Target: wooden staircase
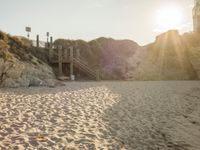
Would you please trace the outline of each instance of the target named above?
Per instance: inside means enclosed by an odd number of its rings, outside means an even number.
[[[62,46],[58,46],[58,47],[54,49],[50,49],[49,52],[49,61],[53,64],[58,64],[59,73],[58,77],[59,76],[63,77],[63,64],[70,64],[70,74],[69,78],[74,74],[74,70],[73,68],[75,67],[87,74],[91,79],[94,79],[98,81],[100,80],[100,76],[99,71],[97,71],[88,66],[80,57],[80,53],[78,49],[77,48],[74,54],[74,49],[75,48],[71,47],[67,49],[63,49]]]
[[[99,81],[100,79],[99,71],[95,71],[92,69],[86,64],[81,60],[77,58],[73,58],[73,62],[74,66],[80,69],[84,72],[91,78],[96,80]]]

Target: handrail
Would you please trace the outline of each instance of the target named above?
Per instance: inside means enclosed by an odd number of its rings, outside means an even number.
[[[73,59],[76,64],[77,62],[80,67],[83,67],[83,69],[85,69],[89,72],[93,74],[94,74],[94,71],[90,68],[89,67],[89,66],[84,64],[83,62],[76,59]]]
[[[97,76],[97,72],[92,70],[88,65],[84,64],[84,62],[78,59],[74,58],[73,57],[73,61],[76,65],[77,63],[79,67],[85,71],[91,76],[97,79],[98,77]]]
[[[92,71],[93,76],[96,76],[97,74],[98,69],[97,71],[95,68],[96,71],[93,71],[94,69],[90,67],[82,60],[79,58],[80,59],[74,58],[78,61],[79,61],[80,64],[85,66],[90,70],[88,71]],[[99,78],[103,78],[102,74],[100,73],[98,73]]]
[[[70,63],[71,60],[74,64],[75,65],[81,69],[90,76],[97,79],[98,81],[101,76],[97,70],[95,68],[95,70],[88,65],[80,55],[78,57],[74,56],[76,57],[72,56],[74,57],[67,56],[71,53],[68,53],[68,55],[64,56],[66,55],[63,55],[62,54],[63,60],[66,59],[64,60],[68,59]],[[51,55],[49,55],[49,61],[51,62],[53,60],[57,61],[59,60],[58,56],[59,57],[58,53],[57,48],[52,48]],[[66,57],[65,58],[63,57],[65,56]]]

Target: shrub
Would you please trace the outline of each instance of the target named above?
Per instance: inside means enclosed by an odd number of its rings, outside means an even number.
[[[10,61],[14,61],[14,58],[12,54],[8,51],[9,47],[7,44],[7,43],[2,40],[0,40],[0,57],[1,57],[5,60]]]
[[[0,40],[2,40],[6,42],[8,42],[8,35],[5,33],[1,31],[0,32]]]

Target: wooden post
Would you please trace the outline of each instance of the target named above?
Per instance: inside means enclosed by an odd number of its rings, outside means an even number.
[[[76,59],[80,60],[80,50],[78,49],[76,49]],[[77,74],[77,78],[80,78],[80,66],[78,66]]]
[[[53,47],[53,37],[51,35],[50,40],[50,47],[54,48]]]
[[[68,49],[64,49],[64,59],[67,61],[69,61],[68,53]]]
[[[76,58],[79,59],[80,59],[80,50],[78,49],[76,49]]]
[[[70,77],[72,80],[73,70],[73,47],[70,47]]]
[[[38,49],[39,45],[39,35],[37,35],[36,38],[36,46]]]
[[[63,72],[62,74],[62,46],[58,46],[58,56],[59,70],[59,76],[62,76]]]
[[[50,46],[49,53],[49,61],[50,63],[53,57],[53,50]]]
[[[53,40],[51,36],[50,40],[51,39],[49,50],[49,62],[51,62],[51,60],[53,57]]]

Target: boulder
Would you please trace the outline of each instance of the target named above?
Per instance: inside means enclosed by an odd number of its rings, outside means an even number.
[[[6,72],[8,77],[14,79],[19,79],[21,76],[22,72],[24,68],[24,66],[20,64],[17,63],[15,64]]]
[[[47,86],[52,88],[56,86],[56,80],[54,79],[47,79],[45,80],[47,85]]]
[[[28,85],[33,86],[45,86],[46,85],[44,81],[36,77],[32,77],[31,79],[30,77],[30,84]]]
[[[30,85],[30,80],[26,78],[22,77],[18,79],[17,82],[19,83],[20,87],[29,87]]]
[[[20,84],[15,81],[14,79],[10,78],[6,78],[3,82],[1,86],[4,87],[15,88],[20,87]]]
[[[30,49],[31,45],[29,40],[25,38],[21,37],[14,37],[0,31],[0,86],[3,87],[19,87],[40,86],[49,86],[47,85],[54,86],[55,84],[55,76],[51,67],[46,62],[39,58],[35,57],[35,56]],[[45,49],[40,49],[41,51],[45,51]]]

